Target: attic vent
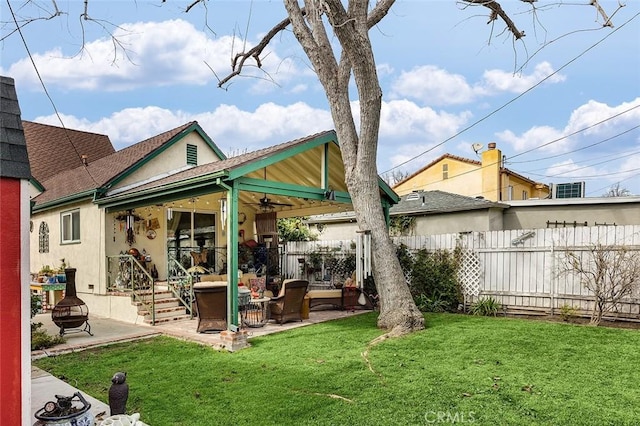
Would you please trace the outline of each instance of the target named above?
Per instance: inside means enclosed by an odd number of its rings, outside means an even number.
[[[197,151],[197,146],[195,145],[187,144],[186,147],[186,162],[188,165],[192,165],[196,166],[198,164]]]
[[[420,195],[416,192],[413,192],[406,196],[406,201],[411,201],[420,199]]]

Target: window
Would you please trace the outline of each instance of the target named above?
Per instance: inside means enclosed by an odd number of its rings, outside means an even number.
[[[186,147],[186,162],[188,165],[192,165],[196,166],[198,164],[197,159],[197,146],[195,145],[187,144]]]
[[[522,193],[522,200],[527,200],[528,198],[528,192],[525,190],[523,190]]]
[[[62,234],[61,243],[67,243],[80,242],[80,214],[79,210],[74,210],[76,211],[65,212],[61,214],[61,230]]]
[[[510,184],[507,188],[507,200],[509,201],[513,200],[513,193],[514,187],[511,185]]]
[[[443,164],[442,166],[443,180],[449,179],[448,178],[448,164]]]
[[[39,253],[49,253],[49,228],[46,222],[41,222],[39,229]]]

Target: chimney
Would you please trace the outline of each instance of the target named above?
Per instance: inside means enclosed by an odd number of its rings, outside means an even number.
[[[86,166],[87,166],[88,162],[87,159],[87,155],[84,155],[84,153],[81,157],[83,165]]]
[[[481,158],[482,195],[487,199],[493,201],[500,201],[501,183],[501,177],[502,155],[500,150],[496,148],[496,142],[492,142],[487,145],[488,149],[482,153]]]

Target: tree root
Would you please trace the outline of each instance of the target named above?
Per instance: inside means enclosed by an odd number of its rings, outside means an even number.
[[[314,393],[314,395],[322,396],[326,396],[332,398],[342,400],[346,402],[353,403],[354,401],[352,400],[339,395],[333,394]]]
[[[365,351],[360,354],[364,359],[367,366],[371,372],[379,377],[379,378],[384,379],[381,373],[378,372],[373,369],[371,362],[368,356],[369,354],[369,350],[374,346],[386,340],[391,337],[395,337],[392,335],[393,331],[392,329],[390,332],[384,334],[377,337],[369,342]]]

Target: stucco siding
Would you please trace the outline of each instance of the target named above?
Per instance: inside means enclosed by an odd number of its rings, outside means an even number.
[[[67,267],[76,268],[76,285],[78,293],[94,292],[98,290],[101,274],[104,270],[104,236],[101,231],[103,222],[102,213],[91,201],[87,201],[35,214],[30,218],[33,222],[33,228],[30,234],[31,255],[30,268],[31,273],[37,273],[44,265],[48,265],[52,268],[58,268],[62,263],[61,259],[65,259]],[[80,219],[80,242],[62,244],[61,229],[61,213],[78,210]],[[39,253],[39,231],[41,222],[47,223],[49,231],[49,253]],[[94,290],[89,290],[89,284],[94,285]]]
[[[479,166],[455,160],[456,159],[446,158],[436,163],[431,167],[422,171],[405,182],[394,187],[394,191],[401,196],[417,190],[440,190],[452,193],[471,196],[481,195],[482,191],[482,172]],[[448,178],[443,180],[443,165],[448,165]]]
[[[115,185],[113,189],[126,187],[132,184],[144,181],[151,178],[157,177],[169,172],[178,170],[187,166],[187,161],[186,154],[187,144],[197,146],[197,161],[198,165],[209,163],[220,160],[216,154],[208,144],[195,132],[191,132],[142,166],[130,175],[126,177]]]
[[[630,204],[589,205],[579,204],[572,205],[538,206],[512,206],[504,212],[504,229],[508,230],[517,229],[547,228],[547,221],[552,222],[549,227],[555,227],[555,222],[562,222],[584,224],[586,221],[589,227],[598,224],[634,225],[640,223],[640,202]]]

